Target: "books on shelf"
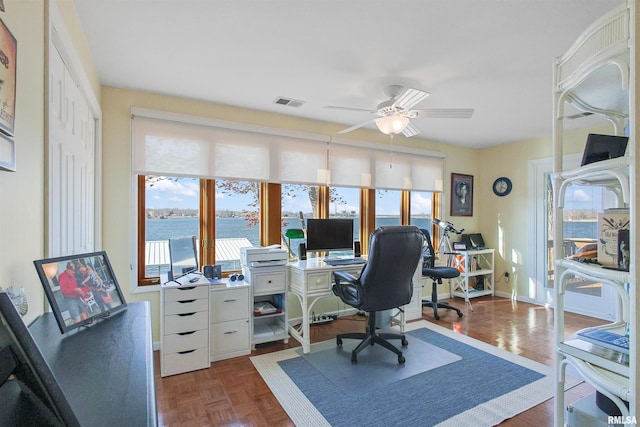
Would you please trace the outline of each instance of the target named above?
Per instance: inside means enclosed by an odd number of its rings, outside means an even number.
[[[601,329],[589,329],[577,332],[577,337],[585,341],[617,351],[625,354],[629,354],[629,338],[625,336]]]
[[[628,261],[622,258],[626,255],[620,255],[619,231],[629,230],[630,224],[629,213],[629,209],[625,208],[620,209],[606,209],[605,212],[598,213],[597,220],[597,262],[604,266],[618,266],[620,261],[628,266]],[[628,236],[625,241],[624,232],[622,238],[628,249]]]

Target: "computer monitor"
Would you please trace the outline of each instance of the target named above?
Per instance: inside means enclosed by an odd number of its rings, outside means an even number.
[[[354,223],[353,219],[336,218],[328,219],[313,219],[309,218],[307,221],[307,242],[306,246],[307,250],[323,251],[338,250],[346,250],[353,249],[353,233]]]
[[[624,156],[629,138],[626,136],[621,136],[594,134],[589,134],[587,140],[581,164],[582,166],[596,162]]]
[[[169,251],[172,276],[174,279],[188,273],[198,271],[197,246],[197,236],[189,236],[185,237],[173,238],[169,239]]]

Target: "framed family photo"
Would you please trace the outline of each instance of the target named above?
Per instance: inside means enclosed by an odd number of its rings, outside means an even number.
[[[464,174],[452,173],[451,176],[451,195],[450,216],[473,216],[473,176]]]

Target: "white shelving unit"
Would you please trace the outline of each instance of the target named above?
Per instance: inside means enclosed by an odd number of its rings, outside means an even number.
[[[254,349],[256,344],[282,340],[288,344],[289,335],[288,329],[287,294],[286,265],[281,266],[253,267],[242,266],[245,276],[245,280],[251,284],[252,292],[252,333],[251,344]],[[261,303],[267,303],[275,308],[275,312],[260,312],[256,309]]]
[[[599,19],[586,29],[569,50],[555,61],[553,93],[554,99],[553,148],[554,163],[553,190],[555,272],[554,277],[555,312],[554,321],[555,351],[555,393],[554,426],[559,427],[565,425],[564,382],[566,367],[570,365],[591,385],[600,393],[613,401],[624,417],[637,415],[638,404],[637,355],[637,320],[635,316],[637,271],[634,261],[629,272],[609,270],[563,258],[563,213],[565,192],[572,184],[604,186],[617,196],[618,206],[628,208],[631,221],[631,260],[636,261],[637,247],[636,234],[637,214],[635,198],[636,164],[635,93],[629,88],[635,88],[636,72],[632,58],[636,56],[634,25],[637,0],[630,0]],[[594,346],[574,336],[567,337],[564,325],[564,300],[567,281],[574,277],[593,279],[615,290],[620,300],[615,320],[601,327],[623,335],[629,321],[631,345],[628,355]],[[603,116],[613,123],[616,135],[624,135],[625,129],[629,125],[629,153],[625,157],[597,162],[575,169],[567,170],[563,165],[563,136],[565,108],[569,103],[580,110]],[[630,403],[628,410],[623,401]]]
[[[458,268],[461,272],[459,277],[451,280],[451,296],[463,297],[468,304],[470,298],[478,297],[486,295],[495,295],[494,278],[494,255],[495,249],[479,249],[481,250],[455,251],[450,255],[452,260],[451,264],[453,268]],[[475,284],[481,281],[483,285],[482,289],[476,289]]]

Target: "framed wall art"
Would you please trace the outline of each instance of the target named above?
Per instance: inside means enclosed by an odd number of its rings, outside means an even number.
[[[14,141],[7,136],[0,132],[0,170],[16,172],[16,158],[15,145]]]
[[[473,176],[455,173],[451,173],[451,195],[450,216],[473,216]]]
[[[16,96],[16,79],[17,41],[0,18],[0,131],[12,136],[14,135],[15,106]]]

